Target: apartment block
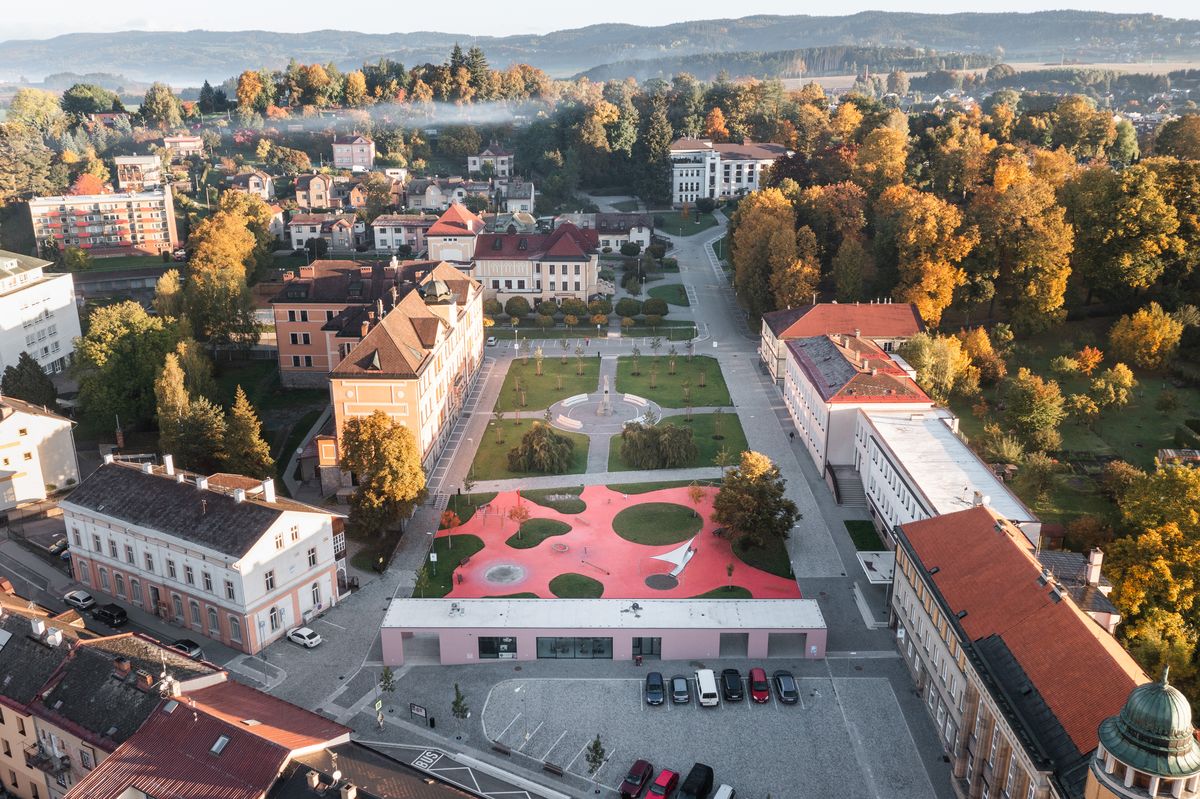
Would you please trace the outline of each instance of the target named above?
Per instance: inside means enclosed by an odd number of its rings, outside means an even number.
[[[347,169],[359,171],[365,171],[373,169],[376,152],[374,141],[366,136],[360,135],[348,138],[335,138],[332,145],[334,167],[338,169]]]
[[[139,192],[159,187],[162,183],[162,159],[157,155],[132,155],[114,157],[116,189],[120,192]]]
[[[757,143],[745,140],[741,143],[716,143],[706,139],[680,138],[670,144],[670,156],[672,163],[672,201],[676,206],[703,198],[716,199],[742,196],[758,189],[763,172],[773,164],[775,160],[790,153],[784,145],[769,143]]]
[[[172,195],[168,185],[151,191],[96,195],[36,197],[28,201],[33,231],[39,247],[78,247],[94,257],[122,255],[156,255],[174,250],[178,243]]]
[[[76,484],[80,475],[72,432],[73,422],[43,407],[10,397],[0,395],[0,513],[23,504],[45,499],[49,492],[63,489]]]
[[[69,273],[47,272],[52,262],[0,250],[0,371],[9,366],[15,366],[22,352],[28,352],[48,374],[62,372],[70,363],[74,348],[74,341],[81,333],[73,276]]]

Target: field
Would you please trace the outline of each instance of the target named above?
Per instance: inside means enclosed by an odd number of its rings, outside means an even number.
[[[597,390],[599,375],[599,358],[582,358],[583,374],[578,376],[579,364],[573,353],[568,355],[566,364],[561,363],[561,348],[557,342],[549,342],[542,346],[545,354],[542,366],[543,375],[537,375],[536,360],[532,357],[515,359],[510,366],[496,403],[496,409],[504,412],[544,410],[556,402],[581,393],[591,393]],[[522,406],[518,384],[525,395],[525,402]],[[558,388],[560,376],[563,388]]]
[[[616,387],[617,392],[630,393],[653,400],[663,407],[680,408],[686,407],[685,388],[683,384],[687,381],[692,407],[711,407],[732,405],[729,393],[718,362],[710,356],[695,356],[689,360],[684,354],[676,357],[676,375],[669,374],[668,358],[663,347],[659,352],[656,387],[651,388],[651,369],[656,357],[651,351],[643,351],[637,366],[640,375],[633,374],[635,366],[633,356],[619,357]]]
[[[502,420],[502,443],[496,443],[495,421],[489,422],[489,428],[485,440],[481,441],[471,468],[472,477],[476,480],[491,480],[541,476],[537,474],[514,472],[508,469],[507,453],[510,449],[518,445],[523,434],[529,429],[528,423],[511,420]],[[556,430],[555,432],[572,440],[574,444],[570,466],[564,474],[583,474],[586,470],[589,439],[585,434]]]
[[[731,413],[723,413],[718,423],[716,414],[694,414],[691,422],[687,422],[682,415],[666,417],[659,423],[673,423],[693,430],[694,440],[697,446],[697,456],[694,461],[681,468],[712,466],[719,450],[725,448],[735,463],[741,452],[749,448],[747,440],[738,417]],[[608,470],[612,472],[633,470],[620,458],[621,434],[615,434],[611,440]],[[714,439],[716,424],[720,424],[720,439]]]

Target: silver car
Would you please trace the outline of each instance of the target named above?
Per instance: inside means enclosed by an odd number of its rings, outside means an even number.
[[[290,630],[287,634],[287,638],[291,641],[307,648],[312,648],[317,646],[322,643],[322,639],[320,635],[310,628],[304,627],[300,627]]]

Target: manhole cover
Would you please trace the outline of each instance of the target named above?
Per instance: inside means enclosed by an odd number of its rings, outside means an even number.
[[[484,574],[484,580],[490,583],[499,584],[511,584],[519,582],[525,579],[526,573],[525,569],[519,565],[511,564],[501,564],[488,568]]]
[[[649,588],[657,590],[670,590],[678,586],[678,580],[674,577],[668,574],[652,574],[645,579],[645,583]]]

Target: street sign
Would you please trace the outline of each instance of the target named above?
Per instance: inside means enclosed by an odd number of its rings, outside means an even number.
[[[436,563],[438,559],[437,554],[436,552],[431,552],[429,556],[430,561]]]
[[[374,704],[375,711],[381,711],[383,703],[381,699],[377,699]]]
[[[427,712],[425,707],[410,702],[410,715],[423,718],[427,718]]]

